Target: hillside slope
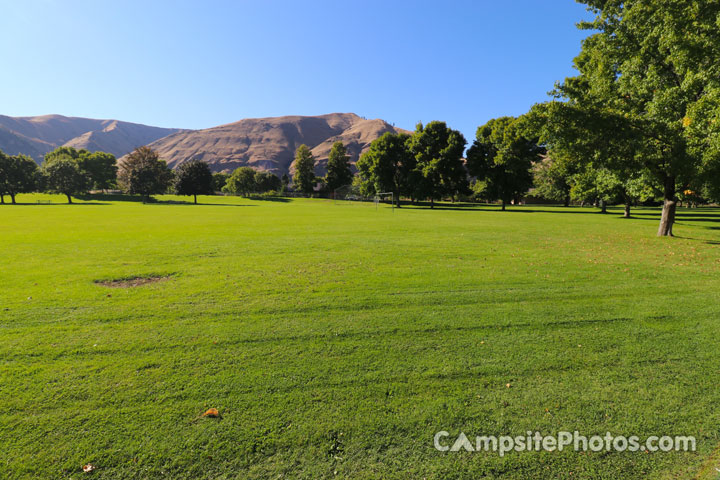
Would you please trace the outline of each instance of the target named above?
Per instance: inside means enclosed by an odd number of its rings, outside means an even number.
[[[136,148],[178,131],[178,129],[161,128],[113,120],[102,120],[54,115],[30,117],[11,117],[0,115],[0,150],[12,155],[22,153],[30,156],[40,163],[44,154],[59,146],[66,145],[96,151],[106,151],[119,157],[126,154]]]
[[[270,171],[279,175],[290,172],[295,150],[302,144],[308,145],[318,161],[318,174],[323,173],[331,146],[336,141],[344,141],[353,164],[369,146],[370,142],[387,132],[402,132],[381,119],[368,120],[351,113],[334,113],[320,116],[289,116],[241,120],[237,122],[208,129],[175,133],[150,144],[173,169],[187,160],[198,159],[208,162],[214,171],[231,171],[242,166],[250,166],[257,169]]]

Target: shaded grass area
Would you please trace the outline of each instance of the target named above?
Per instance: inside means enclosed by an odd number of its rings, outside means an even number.
[[[618,208],[603,216],[594,209],[542,207],[452,206],[438,212],[423,208],[375,209],[374,205],[335,205],[333,201],[296,199],[282,203],[223,197],[200,197],[201,206],[178,206],[187,198],[169,196],[152,205],[106,199],[97,208],[36,204],[47,196],[18,196],[35,208],[0,207],[0,469],[7,478],[85,478],[81,466],[92,462],[96,478],[409,478],[686,479],[705,469],[720,440],[720,347],[717,231],[720,209],[679,210],[676,239],[655,238],[659,209],[640,209],[627,221]],[[695,435],[699,452],[657,453],[513,453],[503,457],[485,453],[440,453],[433,448],[433,435],[440,430],[471,435],[522,435],[528,430],[549,434],[577,430],[587,435]],[[161,277],[166,281],[110,290],[94,281]],[[222,418],[201,418],[208,408],[218,408]],[[228,204],[254,208],[224,208]]]

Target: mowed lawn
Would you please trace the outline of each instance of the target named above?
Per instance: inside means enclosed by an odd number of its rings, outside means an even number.
[[[207,479],[345,478],[420,479],[680,479],[717,478],[720,411],[720,209],[680,209],[673,239],[655,237],[659,209],[635,210],[635,219],[623,220],[619,208],[604,216],[592,208],[510,207],[506,213],[493,206],[435,209],[337,205],[328,200],[261,201],[227,197],[200,197],[201,205],[100,200],[62,206],[62,197],[19,195],[24,205],[0,207],[0,478]],[[577,430],[586,435],[695,435],[697,453],[562,452],[494,454],[438,452],[432,442],[439,430],[474,435],[524,435],[529,429],[548,435]],[[164,277],[158,283],[113,289],[95,282],[148,276]],[[222,418],[202,418],[208,408],[218,408]],[[160,200],[179,203],[187,199],[167,196]],[[90,474],[81,471],[88,462],[97,468]],[[42,198],[59,204],[36,204]]]

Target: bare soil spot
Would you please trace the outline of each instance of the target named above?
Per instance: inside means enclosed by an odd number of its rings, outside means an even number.
[[[163,282],[171,279],[173,275],[166,275],[162,276],[139,276],[108,280],[95,280],[95,284],[111,288],[130,288],[137,287],[153,283]]]

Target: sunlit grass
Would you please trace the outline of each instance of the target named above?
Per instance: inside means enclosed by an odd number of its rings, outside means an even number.
[[[720,281],[718,277],[720,209],[681,210],[673,239],[656,237],[658,210],[636,210],[634,219],[622,220],[620,208],[605,216],[590,208],[514,207],[503,213],[495,206],[391,209],[369,205],[337,205],[327,200],[249,200],[232,197],[200,197],[201,206],[184,205],[185,197],[160,197],[164,202],[148,205],[105,198],[63,206],[61,196],[23,195],[17,199],[28,204],[0,208],[0,478],[323,478],[682,479],[695,477],[720,442]],[[440,453],[433,448],[433,435],[440,430],[478,435],[523,435],[528,429],[546,434],[578,430],[587,435],[695,435],[699,441],[697,453],[513,453],[503,457],[485,453]],[[109,288],[96,282],[138,278],[164,279],[128,288]],[[221,419],[200,417],[210,407],[218,408]],[[97,468],[91,475],[81,471],[88,462]]]

